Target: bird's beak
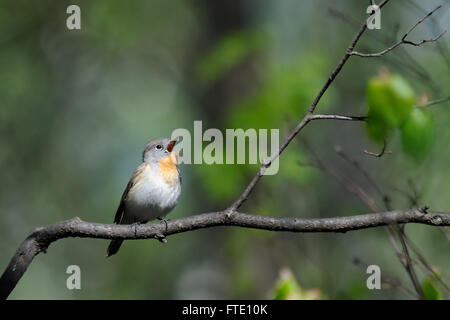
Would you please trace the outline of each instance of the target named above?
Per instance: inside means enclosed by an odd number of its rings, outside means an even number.
[[[169,142],[166,148],[166,149],[168,152],[172,152],[174,146],[178,140],[178,137],[174,139]]]

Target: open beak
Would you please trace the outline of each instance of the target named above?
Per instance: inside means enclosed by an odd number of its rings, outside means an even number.
[[[166,149],[168,152],[172,152],[174,146],[178,140],[178,137],[174,139],[169,142],[166,148]]]

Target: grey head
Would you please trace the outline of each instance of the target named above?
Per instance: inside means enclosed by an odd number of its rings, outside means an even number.
[[[174,146],[178,139],[171,140],[167,138],[158,138],[152,140],[148,142],[144,150],[143,155],[143,162],[147,162],[152,163],[158,162],[160,159],[168,157],[172,151]]]

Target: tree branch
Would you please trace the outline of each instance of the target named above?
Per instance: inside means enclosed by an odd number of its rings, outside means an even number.
[[[231,215],[227,215],[222,212],[217,212],[201,214],[179,219],[167,221],[167,226],[163,221],[146,225],[127,225],[103,224],[83,221],[79,218],[63,221],[46,227],[35,229],[20,246],[0,279],[0,299],[6,299],[26,270],[36,255],[47,250],[50,244],[60,239],[72,237],[107,239],[140,239],[159,238],[162,234],[166,236],[184,232],[218,226],[233,226],[274,231],[305,232],[335,232],[339,233],[400,223],[417,223],[435,226],[450,226],[450,213],[428,212],[418,209],[406,211],[395,211],[380,213],[374,213],[343,217],[309,219],[289,217],[273,217],[235,212]]]
[[[328,119],[333,120],[355,121],[366,121],[368,117],[364,116],[351,116],[337,115],[319,114],[315,114],[317,115],[312,115],[308,117],[312,120],[324,120]]]
[[[424,104],[419,107],[427,107],[435,105],[442,103],[444,103],[450,100],[450,96],[448,97],[442,98],[434,100],[427,102]]]
[[[376,157],[380,158],[381,157],[386,154],[392,154],[392,151],[386,150],[387,144],[386,140],[384,140],[382,150],[378,153],[373,152],[366,150],[363,151],[365,154]]]
[[[430,17],[431,15],[442,7],[442,5],[440,5],[419,20],[416,24],[407,31],[400,40],[389,47],[377,53],[361,53],[357,51],[353,51],[349,54],[356,56],[363,57],[380,57],[389,52],[393,50],[402,44],[406,44],[415,46],[419,46],[423,44],[428,42],[432,42],[436,41],[442,37],[447,31],[445,30],[437,36],[433,38],[429,39],[425,39],[418,42],[411,41],[406,39],[409,34],[420,24],[426,19]]]
[[[312,116],[316,108],[322,97],[350,57],[358,41],[367,29],[366,20],[364,22],[352,40],[338,64],[331,73],[310,106],[307,113],[286,139],[279,149],[263,164],[243,192],[233,204],[226,210],[226,214],[229,216],[241,206],[248,198],[248,197],[264,174],[264,173],[274,160],[277,159],[284,150],[303,128],[313,119]],[[390,1],[388,0],[383,0],[379,5],[380,9]]]

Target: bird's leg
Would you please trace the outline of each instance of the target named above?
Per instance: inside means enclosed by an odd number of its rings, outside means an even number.
[[[135,237],[137,234],[137,227],[142,224],[146,223],[148,221],[135,221],[129,225],[134,228]]]
[[[164,234],[160,234],[155,236],[159,241],[163,243],[167,243],[167,240]],[[164,222],[165,224],[165,232],[163,233],[167,234],[168,228],[167,220],[163,218],[159,217],[157,217],[157,219]]]
[[[153,237],[162,243],[167,243],[167,240],[165,236],[161,234],[158,234]]]
[[[160,217],[158,217],[156,218],[160,221],[163,221],[165,224],[165,232],[167,235],[168,227],[167,221],[169,221],[165,219]]]

